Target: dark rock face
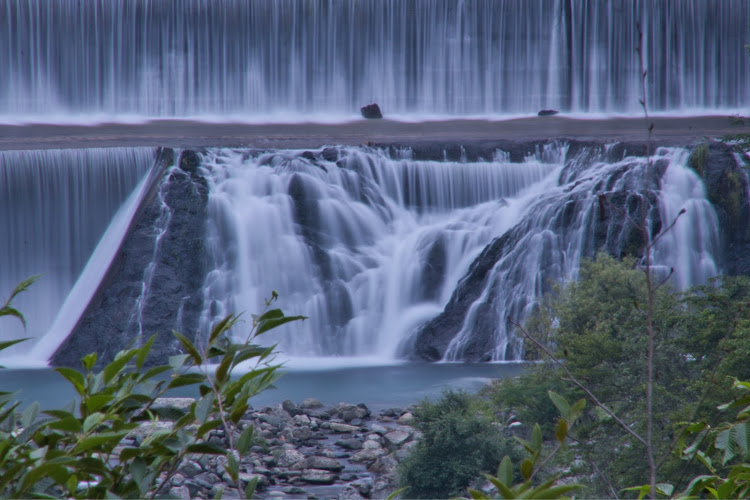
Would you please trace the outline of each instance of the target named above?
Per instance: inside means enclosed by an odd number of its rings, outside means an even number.
[[[726,268],[724,272],[729,275],[741,275],[750,276],[750,192],[747,172],[738,163],[738,159],[748,164],[750,160],[746,153],[735,150],[732,146],[719,142],[714,142],[702,146],[703,150],[697,149],[691,157],[691,165],[704,180],[709,201],[714,205],[719,221]],[[695,161],[696,152],[699,158]]]
[[[372,103],[361,108],[361,113],[364,118],[369,119],[382,119],[383,116],[379,107],[377,103]]]
[[[101,364],[109,361],[132,341],[142,335],[144,341],[152,335],[157,335],[148,364],[166,362],[167,357],[180,352],[179,347],[171,332],[174,328],[194,340],[202,304],[202,287],[205,275],[205,225],[208,195],[208,184],[198,171],[199,156],[191,151],[184,151],[178,162],[179,168],[171,169],[151,197],[146,199],[143,209],[136,217],[122,245],[98,291],[74,330],[50,359],[52,365],[78,366],[81,357],[93,351],[97,351]],[[166,165],[173,163],[170,156],[169,161],[162,159]]]
[[[558,114],[559,112],[558,110],[550,109],[543,109],[538,112],[538,116],[540,117],[551,116]]]

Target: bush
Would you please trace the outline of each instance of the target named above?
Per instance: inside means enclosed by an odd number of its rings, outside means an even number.
[[[487,405],[477,398],[463,391],[446,391],[437,402],[422,401],[415,412],[416,425],[424,434],[408,458],[400,465],[400,480],[403,486],[409,486],[406,495],[410,498],[446,498],[463,494],[472,481],[483,472],[495,472],[503,456],[507,455],[516,461],[523,455],[515,439],[505,437],[486,415]]]
[[[239,459],[252,446],[254,426],[237,427],[247,409],[249,398],[268,388],[278,377],[277,366],[271,362],[274,349],[250,343],[258,336],[282,324],[304,318],[284,316],[281,310],[268,308],[276,296],[275,291],[262,316],[253,316],[251,329],[244,344],[233,344],[227,334],[237,321],[237,316],[228,316],[214,327],[203,352],[179,332],[174,333],[186,354],[171,356],[168,365],[145,368],[144,364],[153,343],[154,336],[141,346],[122,351],[100,371],[95,371],[97,356],[93,353],[83,357],[83,372],[65,367],[55,369],[75,388],[79,400],[65,408],[41,412],[36,402],[17,415],[18,404],[10,393],[0,393],[0,497],[85,498],[151,498],[168,493],[165,488],[186,457],[193,454],[209,454],[218,456],[240,497],[253,495],[258,480],[243,481],[240,476]],[[197,384],[201,396],[170,426],[156,426],[144,439],[133,441],[127,437],[144,422],[156,422],[161,415],[155,403],[168,389]],[[23,316],[11,306],[11,299],[31,284],[28,280],[19,285],[0,311],[0,315]],[[224,429],[228,447],[212,444],[208,438],[215,429]],[[233,378],[232,373],[239,363],[254,363],[241,377]],[[18,341],[0,342],[1,350]],[[215,371],[208,373],[209,360],[216,364]]]

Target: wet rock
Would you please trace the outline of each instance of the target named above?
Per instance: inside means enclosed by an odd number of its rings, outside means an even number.
[[[361,429],[359,427],[347,424],[333,422],[329,424],[332,430],[338,433],[352,433],[357,432]]]
[[[389,449],[393,450],[399,447],[409,440],[411,433],[398,430],[387,433],[383,436],[387,445]]]
[[[360,494],[359,489],[352,485],[346,485],[339,494],[338,499],[341,500],[362,500],[365,498]]]
[[[382,119],[383,117],[382,113],[377,103],[372,103],[361,108],[361,113],[364,118],[369,119]]]
[[[548,116],[552,116],[558,114],[559,112],[558,110],[550,109],[543,109],[538,112],[538,116],[541,117]]]
[[[358,450],[362,448],[362,441],[359,439],[354,438],[350,439],[345,439],[339,440],[335,442],[336,445],[347,450]]]
[[[285,400],[282,404],[282,409],[288,413],[292,417],[303,414],[302,409],[295,404],[289,400]]]
[[[283,448],[277,460],[278,465],[284,467],[289,467],[305,459],[305,457],[303,454],[292,447]]]
[[[301,480],[308,483],[315,484],[329,485],[333,484],[336,480],[336,475],[324,470],[313,469],[309,469],[304,471],[300,477]]]
[[[401,425],[409,425],[413,423],[415,419],[414,418],[413,414],[409,412],[402,414],[397,420],[397,423]]]
[[[379,447],[377,448],[366,448],[354,454],[351,458],[352,461],[357,462],[374,462],[377,458],[386,453],[384,449]]]
[[[191,499],[192,497],[190,490],[187,486],[176,486],[169,489],[169,495],[171,498],[175,498],[187,500]]]
[[[321,408],[323,407],[322,403],[318,400],[314,398],[308,398],[304,400],[300,406],[303,409],[314,409]]]
[[[312,456],[297,464],[295,464],[294,468],[313,469],[324,470],[334,472],[340,472],[344,467],[339,461],[333,458],[322,456]]]
[[[196,462],[191,460],[186,460],[182,466],[179,470],[182,475],[187,478],[191,478],[203,472],[203,468]]]

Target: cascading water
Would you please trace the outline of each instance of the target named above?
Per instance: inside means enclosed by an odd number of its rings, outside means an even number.
[[[502,200],[517,195],[548,176],[559,166],[533,159],[518,165],[502,159],[470,164],[392,159],[379,150],[344,149],[340,161],[311,161],[293,152],[278,152],[258,155],[224,150],[211,152],[204,161],[210,171],[209,234],[213,269],[206,283],[204,327],[227,312],[259,307],[275,288],[291,313],[309,315],[309,320],[286,331],[282,346],[286,354],[303,356],[352,355],[393,358],[413,327],[438,313],[476,254],[496,235],[508,229],[516,219],[517,207]]]
[[[647,223],[654,233],[665,230],[653,253],[653,269],[666,277],[672,268],[674,284],[679,288],[704,283],[718,273],[719,244],[718,223],[713,206],[706,200],[703,185],[699,178],[687,165],[688,152],[680,149],[659,149],[650,168],[645,158],[626,157],[620,161],[606,161],[586,151],[568,160],[557,182],[540,192],[519,201],[526,207],[518,223],[508,235],[504,250],[484,279],[478,297],[469,307],[457,332],[450,342],[443,356],[445,360],[482,359],[505,360],[518,359],[521,354],[519,339],[511,333],[507,317],[522,323],[538,299],[556,282],[577,279],[581,258],[592,258],[603,245],[618,255],[626,255],[633,250],[639,256],[639,246],[632,247],[633,232],[610,221],[606,235],[597,234],[601,227],[597,222],[607,210],[621,210],[608,205],[600,196],[626,196],[626,206],[640,205],[644,193],[658,191],[658,214],[647,213]],[[658,185],[650,185],[654,169],[666,168]],[[673,227],[666,230],[683,208],[685,212]],[[628,215],[641,223],[634,211]]]
[[[379,150],[346,148],[312,154],[295,151],[262,152],[215,150],[206,154],[203,161],[210,183],[208,240],[211,270],[206,280],[202,331],[226,313],[257,308],[276,289],[287,312],[309,316],[309,321],[286,328],[273,338],[288,356],[367,356],[388,360],[408,352],[416,330],[441,312],[474,260],[494,238],[507,234],[509,250],[494,266],[445,353],[444,360],[465,360],[478,331],[490,329],[486,359],[513,359],[521,354],[504,323],[509,315],[520,321],[551,281],[575,278],[581,257],[592,256],[598,247],[593,221],[600,193],[637,193],[646,188],[660,194],[659,219],[668,221],[684,207],[688,213],[660,244],[654,257],[659,268],[681,263],[674,273],[679,287],[703,282],[718,273],[716,215],[704,196],[700,179],[687,169],[685,150],[659,150],[656,159],[668,172],[649,189],[644,173],[645,159],[630,157],[612,162],[600,151],[585,151],[568,159],[566,146],[546,147],[517,164],[499,151],[493,160],[470,163],[414,161],[406,153],[396,159]],[[606,239],[614,249],[627,249],[627,235],[614,234]]]
[[[0,83],[0,120],[48,121],[55,114],[68,121],[72,114],[111,119],[133,114],[144,117],[225,116],[251,120],[277,113],[295,121],[323,118],[354,118],[360,106],[377,100],[387,115],[488,115],[534,113],[544,107],[576,112],[638,113],[640,92],[636,23],[643,23],[644,53],[649,79],[647,100],[651,109],[671,113],[744,112],[750,103],[750,64],[745,52],[750,22],[750,4],[745,0],[616,0],[604,2],[583,0],[210,0],[143,1],[121,0],[3,0],[0,4],[0,65],[5,71]]]
[[[154,163],[154,150],[150,148],[115,148],[111,149],[14,151],[0,151],[0,234],[4,235],[0,240],[0,297],[6,297],[20,280],[35,274],[41,274],[40,282],[18,297],[14,305],[26,315],[28,327],[25,332],[18,321],[3,321],[1,340],[25,337],[41,337],[48,331],[60,308],[118,209]],[[34,346],[34,341],[20,345],[16,352],[23,352]],[[129,221],[126,216],[124,223],[123,234]],[[98,283],[89,283],[88,288],[95,288]]]

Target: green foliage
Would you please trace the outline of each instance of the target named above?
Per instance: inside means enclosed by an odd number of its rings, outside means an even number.
[[[672,451],[684,428],[679,422],[702,420],[711,424],[718,418],[717,405],[729,398],[728,374],[750,379],[750,366],[746,360],[750,346],[750,279],[746,277],[724,277],[681,294],[664,285],[656,290],[654,305],[655,346],[654,421],[654,450],[660,460],[658,473],[664,482],[675,484],[675,492],[686,486],[679,480],[700,473],[701,463],[684,461]],[[602,403],[641,435],[645,433],[646,316],[641,303],[647,295],[644,272],[606,256],[599,256],[596,261],[582,264],[579,281],[558,288],[543,300],[538,310],[526,323],[528,332],[549,349]],[[593,478],[592,490],[595,495],[612,496],[613,492],[634,484],[642,484],[649,473],[642,446],[606,413],[593,405],[585,414],[575,433],[579,443],[575,455],[584,464],[595,464],[596,468],[581,472]],[[553,422],[555,407],[543,393],[550,389],[570,401],[584,396],[559,366],[546,360],[540,349],[529,350],[537,361],[517,379],[499,381],[483,391],[501,414],[514,414],[524,422]],[[567,467],[571,458],[558,456],[552,460],[560,467]],[[548,424],[542,431],[551,440],[555,430]]]
[[[521,458],[521,451],[513,439],[504,436],[484,413],[487,409],[485,403],[465,392],[447,391],[436,403],[426,400],[420,403],[415,413],[417,425],[423,435],[413,451],[400,466],[400,481],[409,488],[408,493],[409,498],[444,498],[461,494],[480,473],[493,471],[504,455],[508,455],[517,460]]]
[[[555,475],[538,484],[534,484],[534,477],[544,464],[552,458],[564,445],[570,430],[576,423],[580,417],[586,405],[585,400],[581,399],[571,406],[566,399],[553,391],[549,391],[548,396],[560,414],[555,430],[555,435],[558,445],[546,458],[542,459],[543,446],[542,431],[538,424],[534,426],[531,436],[531,440],[516,438],[530,456],[520,463],[519,470],[523,480],[514,484],[513,462],[507,454],[500,463],[496,477],[488,474],[482,474],[498,492],[494,498],[512,499],[519,498],[561,498],[563,494],[583,488],[578,484],[558,484],[561,475]],[[469,488],[470,497],[476,499],[491,499],[487,492]]]
[[[17,415],[18,404],[9,393],[0,393],[0,497],[134,498],[151,498],[166,493],[162,488],[177,471],[182,459],[193,453],[219,455],[240,496],[252,494],[256,484],[240,482],[237,456],[247,452],[253,440],[253,427],[247,427],[240,434],[235,427],[248,407],[248,399],[268,388],[278,376],[277,365],[272,363],[273,347],[264,347],[251,343],[256,337],[283,323],[304,319],[298,316],[287,317],[278,309],[267,310],[276,297],[274,292],[273,298],[266,303],[266,313],[254,318],[252,327],[244,343],[235,345],[227,335],[237,321],[237,316],[229,316],[215,326],[204,350],[199,349],[182,334],[174,333],[187,354],[170,357],[169,365],[145,368],[144,364],[154,341],[153,337],[141,346],[122,351],[100,371],[95,371],[97,356],[93,353],[83,358],[83,372],[63,367],[55,370],[75,388],[80,401],[62,409],[42,411],[36,402]],[[198,384],[201,396],[186,413],[170,425],[158,425],[161,410],[153,408],[154,402],[170,388]],[[208,443],[209,431],[223,426],[230,441],[229,450]],[[241,363],[256,363],[239,377],[232,377],[232,372]],[[145,437],[134,442],[125,438],[145,425],[147,429]],[[218,363],[214,375],[210,377],[207,366],[209,360]],[[32,282],[24,282],[21,291]],[[239,435],[235,442],[235,430]]]
[[[702,178],[704,177],[706,163],[708,158],[709,151],[708,144],[704,143],[694,149],[691,153],[688,160],[688,166],[691,168]]]
[[[750,497],[750,425],[750,382],[744,382],[735,378],[733,385],[734,391],[743,391],[744,394],[717,408],[722,411],[733,409],[738,411],[732,420],[723,422],[713,427],[702,421],[687,424],[679,442],[677,453],[685,462],[699,461],[707,470],[709,474],[699,474],[692,478],[678,498],[694,498],[737,499]],[[662,483],[656,487],[659,496],[671,497],[675,489],[674,484]],[[639,493],[639,500],[650,494],[650,485],[644,485],[625,489]],[[732,463],[725,475],[721,475],[717,465],[725,466]]]

